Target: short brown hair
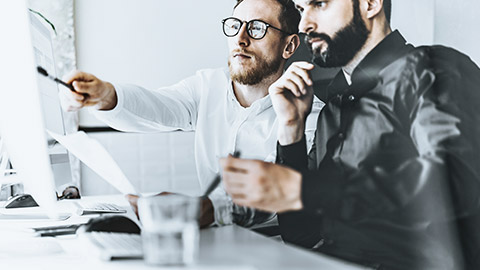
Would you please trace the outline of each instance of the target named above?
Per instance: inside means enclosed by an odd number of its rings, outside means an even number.
[[[287,32],[291,34],[298,33],[299,22],[300,22],[301,17],[299,12],[296,8],[294,2],[291,0],[276,0],[281,6],[282,7],[281,11],[279,15],[279,20],[282,25],[282,29]],[[245,0],[237,0],[237,2],[234,7],[234,9],[241,3]]]

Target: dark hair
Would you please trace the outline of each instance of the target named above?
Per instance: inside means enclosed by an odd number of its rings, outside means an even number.
[[[294,33],[298,33],[298,28],[301,17],[300,13],[299,12],[296,8],[294,2],[291,0],[276,0],[281,6],[281,11],[279,15],[279,20],[282,25],[281,28],[285,31],[292,34]],[[234,9],[241,3],[245,0],[237,0],[237,3],[235,4]]]
[[[386,17],[386,18],[389,24],[391,21],[391,0],[384,0],[383,5],[384,10]]]

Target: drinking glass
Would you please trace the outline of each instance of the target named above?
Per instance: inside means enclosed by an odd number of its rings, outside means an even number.
[[[138,204],[138,209],[141,222],[143,227],[142,232],[142,238],[144,254],[144,259],[147,264],[158,265],[190,265],[194,264],[198,256],[199,242],[199,229],[197,219],[199,212],[199,199],[180,195],[162,195],[164,196],[144,197],[139,199]]]

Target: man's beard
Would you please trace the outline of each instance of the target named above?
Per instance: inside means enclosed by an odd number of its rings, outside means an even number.
[[[282,58],[278,57],[271,60],[260,59],[255,55],[251,53],[247,53],[253,58],[249,59],[255,64],[253,67],[247,67],[239,65],[237,69],[234,69],[231,63],[231,60],[229,59],[228,63],[230,74],[232,81],[234,81],[244,85],[254,85],[258,84],[264,80],[264,79],[278,71],[281,65]]]
[[[306,43],[310,45],[309,40],[313,38],[320,38],[327,44],[327,48],[324,52],[320,52],[320,48],[314,49],[310,46],[307,46],[310,50],[313,56],[313,62],[314,62],[321,67],[342,67],[346,65],[351,61],[364,45],[370,33],[361,17],[358,4],[354,4],[354,16],[348,25],[336,32],[332,38],[325,34],[313,32],[309,33],[305,38]]]

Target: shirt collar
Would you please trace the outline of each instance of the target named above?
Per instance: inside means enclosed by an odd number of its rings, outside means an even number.
[[[372,84],[376,84],[380,71],[403,55],[415,48],[411,45],[407,45],[405,40],[398,30],[396,30],[387,36],[371,51],[365,57],[354,70],[351,77],[353,87],[364,89],[368,89],[372,88]],[[340,71],[328,87],[329,99],[332,94],[339,94],[345,91],[348,86],[342,71]]]
[[[258,114],[266,110],[271,107],[272,107],[272,103],[269,95],[268,94],[264,97],[258,100],[254,101],[250,107],[246,108],[241,105],[235,95],[233,88],[233,82],[228,72],[227,74],[228,78],[228,82],[229,88],[227,93],[227,97],[230,101],[234,103],[236,107],[242,110],[253,110],[250,108],[257,108],[258,106],[257,114]]]

